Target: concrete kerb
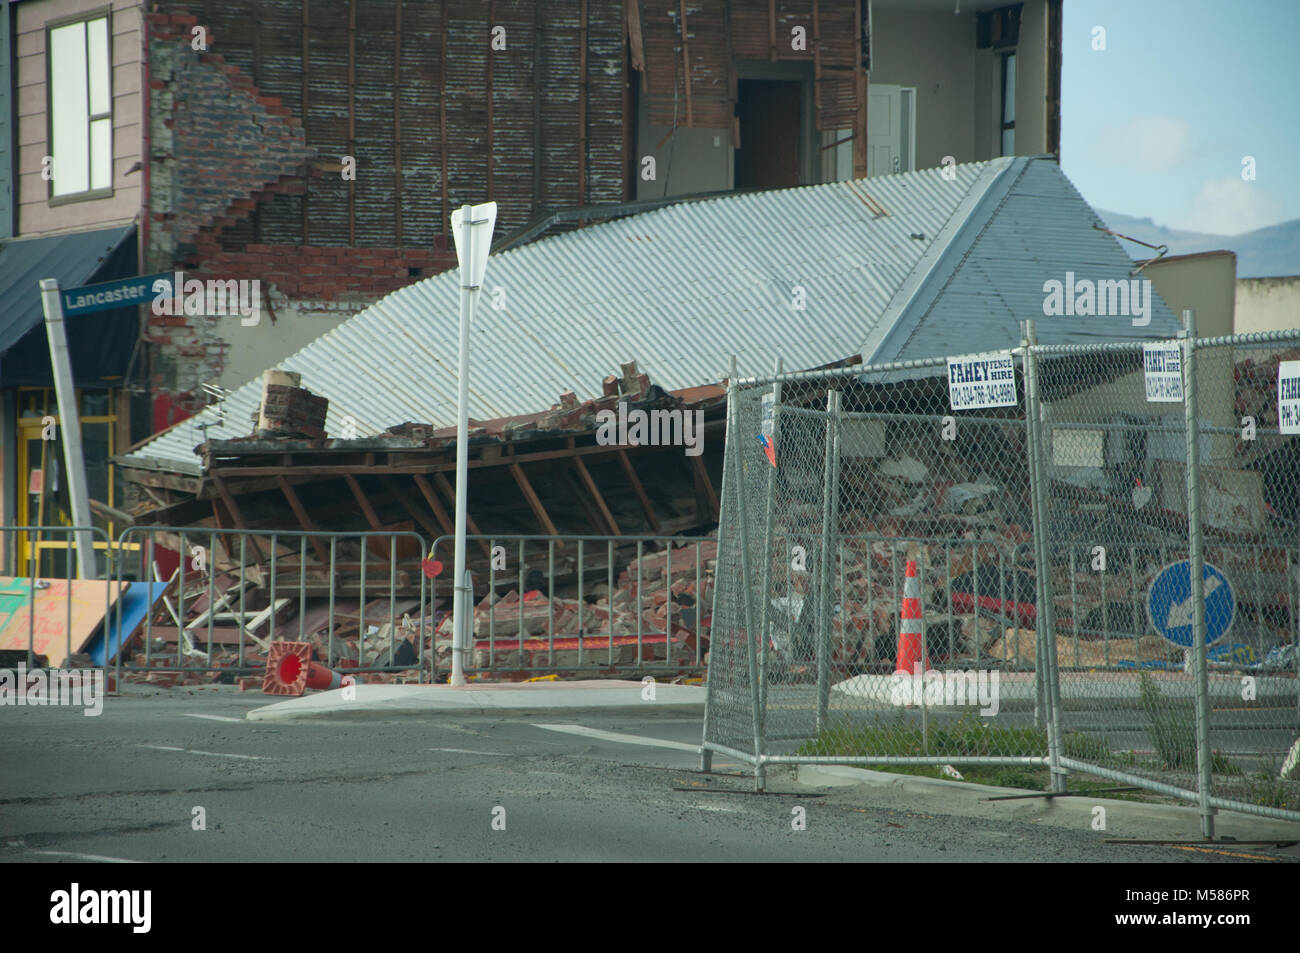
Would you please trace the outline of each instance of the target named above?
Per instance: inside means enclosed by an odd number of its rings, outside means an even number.
[[[874,788],[913,809],[936,810],[955,815],[1045,824],[1092,832],[1095,806],[1105,807],[1106,829],[1094,832],[1101,837],[1196,839],[1199,833],[1199,810],[1193,806],[1145,803],[1088,796],[991,802],[984,799],[995,796],[1029,793],[1018,789],[899,774],[837,765],[797,765],[796,778],[799,784],[815,787],[838,787],[857,786]],[[1300,839],[1300,824],[1221,810],[1216,816],[1215,835],[1243,840]],[[1289,848],[1288,855],[1300,849]]]
[[[424,715],[450,711],[486,712],[503,710],[528,711],[633,709],[652,710],[674,709],[703,710],[705,691],[703,687],[655,683],[653,700],[645,697],[648,686],[639,681],[617,680],[589,680],[572,682],[472,684],[459,689],[446,685],[358,685],[352,690],[336,689],[282,701],[248,711],[246,718],[253,721],[284,720],[366,715],[375,716]]]

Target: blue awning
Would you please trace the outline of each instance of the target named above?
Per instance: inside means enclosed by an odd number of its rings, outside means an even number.
[[[0,242],[0,386],[49,385],[52,381],[38,282],[44,278],[56,278],[63,289],[135,274],[138,266],[134,225],[106,229]],[[115,383],[125,372],[138,335],[138,310],[135,306],[66,319],[74,381],[86,385]]]

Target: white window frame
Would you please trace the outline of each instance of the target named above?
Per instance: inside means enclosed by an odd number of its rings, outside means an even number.
[[[105,8],[78,14],[74,17],[46,22],[45,28],[46,48],[47,136],[47,154],[53,158],[53,174],[48,185],[48,198],[51,205],[113,196],[113,154],[112,25],[111,8]],[[66,166],[68,156],[56,152],[55,78],[57,74],[53,39],[55,31],[79,26],[82,32],[82,51],[86,81],[84,105],[85,187],[63,192],[58,191],[61,159]],[[99,21],[104,23],[103,71],[97,76],[92,75],[92,58],[89,51],[90,25]],[[106,141],[102,145],[107,157],[100,156],[95,149],[93,133],[95,123],[107,123]],[[106,109],[95,111],[94,98],[106,100]],[[96,159],[106,163],[107,181],[103,180],[104,169],[100,168],[98,180]],[[101,83],[103,87],[103,96],[97,96]]]

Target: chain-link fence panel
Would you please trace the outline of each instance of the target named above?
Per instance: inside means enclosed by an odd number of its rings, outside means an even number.
[[[1043,674],[1035,663],[1036,587],[1023,381],[1012,359],[1002,356],[1011,396],[999,406],[952,409],[947,360],[789,375],[732,387],[705,741],[706,750],[735,749],[758,770],[771,763],[832,763],[903,766],[958,773],[962,765],[1014,765],[1046,781],[1047,739]]]
[[[1297,530],[1295,441],[1278,433],[1276,400],[1252,412],[1251,401],[1269,403],[1256,379],[1269,373],[1274,399],[1278,384],[1276,343],[1267,372],[1243,354],[1239,338],[1216,343],[1199,341],[1191,354],[1185,340],[1129,345],[1031,348],[1028,360],[1041,404],[1042,581],[1051,598],[1052,626],[1040,636],[1054,687],[1062,766],[1200,802],[1210,831],[1209,808],[1230,806],[1297,818],[1297,784],[1282,777],[1283,763],[1295,740],[1297,721],[1294,570]],[[1203,613],[1203,653],[1196,648],[1197,612]],[[1191,568],[1202,563],[1199,586]]]
[[[1300,367],[1300,330],[1286,334],[1236,337],[1198,342],[1198,390],[1204,463],[1198,472],[1205,560],[1215,574],[1207,578],[1205,595],[1210,699],[1208,721],[1213,803],[1227,807],[1236,802],[1258,812],[1281,810],[1300,816],[1300,631]]]
[[[1041,567],[1055,615],[1054,632],[1044,634],[1043,649],[1055,653],[1063,757],[1124,775],[1123,779],[1179,791],[1192,798],[1198,787],[1195,730],[1196,681],[1188,654],[1147,625],[1147,591],[1164,568],[1188,560],[1185,480],[1187,432],[1181,395],[1180,344],[1174,341],[1168,349],[1147,351],[1152,367],[1158,358],[1164,371],[1145,372],[1143,344],[1091,348],[1033,349],[1030,359],[1037,374],[1043,436],[1040,472],[1045,503],[1042,526],[1049,562]]]

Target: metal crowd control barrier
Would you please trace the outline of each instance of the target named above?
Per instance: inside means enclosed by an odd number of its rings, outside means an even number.
[[[431,633],[428,579],[421,570],[421,557],[428,550],[424,538],[413,532],[325,532],[135,526],[119,534],[119,547],[138,539],[146,571],[153,569],[160,536],[181,556],[176,579],[176,606],[164,594],[161,599],[176,626],[176,665],[154,665],[154,607],[143,620],[143,664],[123,664],[122,653],[117,654],[116,671],[182,672],[226,671],[232,674],[261,672],[247,658],[250,642],[262,650],[272,640],[316,641],[327,666],[339,666],[352,673],[419,670],[421,682],[432,678],[431,666],[426,666],[425,641]],[[336,638],[337,598],[354,590],[357,596],[357,658],[344,657],[342,640]],[[233,665],[214,665],[217,620],[232,616],[237,628],[237,654]],[[365,664],[367,635],[383,635],[384,629],[369,633],[368,622],[387,624],[387,662],[381,664],[382,650],[372,664]],[[415,656],[413,664],[395,661],[399,631],[407,631],[403,617],[418,611],[418,619],[410,618]],[[199,595],[206,597],[206,608],[186,624],[188,575],[197,571]],[[367,592],[387,592],[387,611],[367,618]],[[388,558],[378,557],[382,577],[374,578],[371,548],[376,542]],[[224,592],[217,592],[217,575],[232,578]],[[203,636],[205,622],[207,653],[191,646]],[[249,610],[250,595],[265,592],[254,611]],[[295,617],[282,625],[276,617],[295,608]],[[307,629],[309,602],[316,614],[310,633]],[[250,632],[266,625],[265,637]],[[309,563],[309,548],[317,563]]]
[[[702,611],[713,575],[704,566],[714,553],[715,541],[701,536],[474,535],[466,539],[486,545],[489,569],[473,580],[477,595],[514,591],[516,599],[500,605],[496,598],[473,612],[467,672],[486,674],[506,671],[645,670],[702,670],[710,626]],[[432,597],[451,596],[454,536],[443,536],[435,540],[431,554],[447,568],[434,582]],[[438,632],[444,647],[450,647],[451,620],[446,619]],[[626,584],[620,587],[620,559],[630,559]],[[523,596],[544,586],[545,595],[528,603]],[[673,593],[674,567],[687,585]],[[664,610],[663,621],[647,619],[660,604]],[[645,658],[663,645],[663,660]]]
[[[37,656],[49,656],[48,652],[37,649],[57,646],[59,634],[63,636],[64,660],[73,655],[83,647],[73,645],[73,601],[81,602],[93,610],[93,600],[74,600],[74,584],[93,587],[95,580],[79,580],[74,557],[77,533],[89,532],[101,544],[108,566],[112,561],[109,537],[105,531],[97,527],[47,526],[0,526],[0,537],[4,542],[6,579],[0,595],[0,629],[6,646],[21,643],[25,632],[25,643],[9,651],[27,651],[26,666],[35,667]],[[64,572],[61,576],[42,576],[41,553],[46,536],[62,540]],[[21,560],[17,551],[19,533],[36,537],[28,545],[31,551],[28,559]],[[112,586],[106,578],[102,583],[104,591],[104,610],[99,619],[107,619],[112,601]],[[55,602],[63,602],[61,632]],[[25,610],[27,623],[14,625],[15,618]],[[38,612],[38,592],[40,602],[49,608]],[[85,636],[92,635],[88,627]]]

